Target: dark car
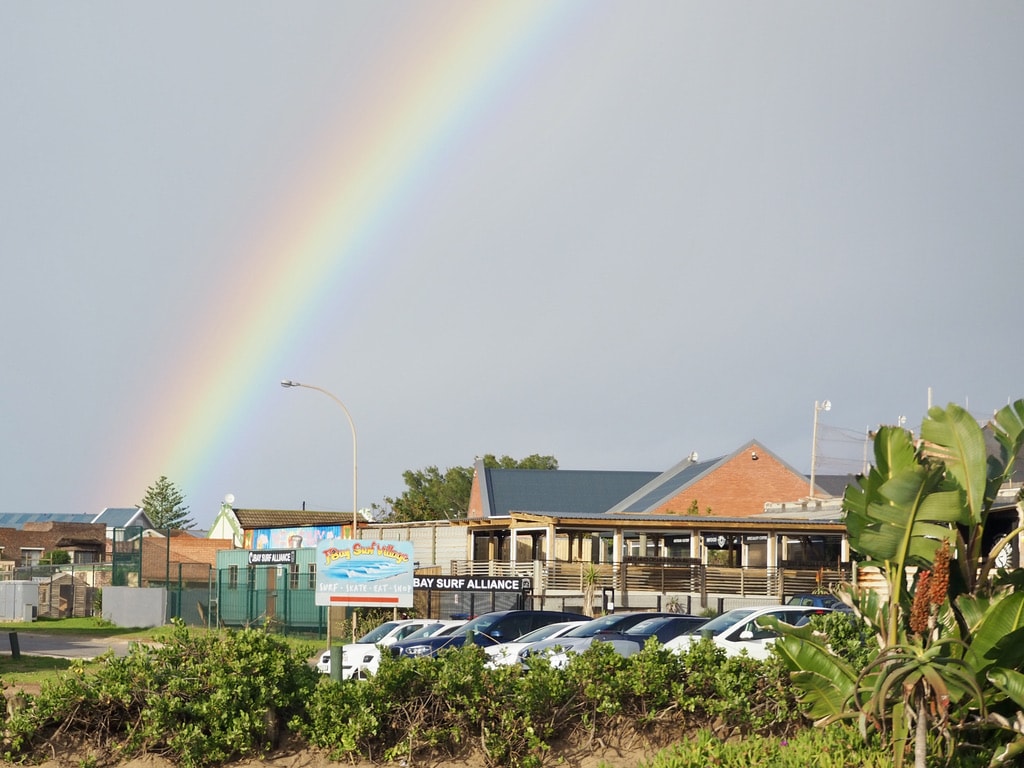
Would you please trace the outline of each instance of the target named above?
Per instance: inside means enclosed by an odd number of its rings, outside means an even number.
[[[632,611],[611,614],[593,619],[579,626],[556,639],[532,643],[520,652],[520,661],[527,662],[532,656],[543,655],[552,658],[557,655],[561,657],[569,653],[581,653],[591,646],[595,640],[606,639],[611,640],[613,635],[618,638],[622,632],[644,621],[659,617],[679,617],[676,613]]]
[[[484,648],[499,643],[513,641],[524,634],[540,627],[557,622],[585,620],[589,618],[581,614],[563,611],[537,610],[508,610],[483,614],[469,621],[450,635],[429,637],[397,642],[391,646],[391,653],[397,657],[407,656],[412,657],[435,656],[446,649],[461,647],[471,638],[473,643]]]
[[[616,635],[622,639],[635,641],[642,647],[650,637],[656,638],[661,645],[678,636],[692,632],[708,621],[705,617],[686,615],[676,615],[672,616],[659,616],[648,618],[621,632]]]
[[[790,597],[786,602],[787,605],[806,606],[828,608],[837,611],[852,613],[852,609],[836,597],[830,594],[798,593]]]

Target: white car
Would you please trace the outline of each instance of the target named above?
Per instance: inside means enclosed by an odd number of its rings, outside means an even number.
[[[694,643],[698,642],[704,637],[708,637],[730,655],[738,655],[745,652],[754,659],[765,660],[768,656],[770,647],[777,635],[774,631],[757,623],[762,617],[771,616],[791,625],[800,626],[807,623],[811,616],[830,613],[833,609],[810,606],[778,605],[752,608],[739,608],[728,611],[702,625],[691,633],[677,637],[665,643],[665,648],[677,652],[684,652]]]
[[[376,670],[380,657],[379,646],[388,646],[428,626],[435,626],[435,632],[443,627],[443,623],[433,619],[405,619],[385,622],[361,637],[357,642],[343,645],[342,677],[347,678],[359,675],[371,665],[370,673]],[[331,650],[328,649],[321,654],[317,664],[318,671],[329,675],[331,668]]]
[[[519,663],[519,652],[531,643],[560,637],[570,630],[588,622],[580,620],[574,621],[561,622],[541,627],[526,634],[512,642],[501,643],[484,649],[487,654],[491,657],[486,664],[487,667],[492,668],[511,665]]]

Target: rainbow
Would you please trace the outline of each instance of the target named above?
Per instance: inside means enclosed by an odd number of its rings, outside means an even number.
[[[204,468],[237,436],[269,381],[279,378],[274,367],[284,350],[298,338],[327,297],[351,289],[367,270],[367,245],[400,216],[409,201],[426,192],[433,167],[565,27],[571,17],[584,6],[574,2],[477,2],[460,5],[458,13],[440,12],[435,4],[424,4],[429,28],[410,23],[409,50],[421,49],[410,80],[372,84],[374,93],[394,96],[365,116],[355,137],[349,128],[344,141],[330,150],[309,153],[301,188],[288,190],[260,240],[232,250],[246,254],[233,261],[247,263],[243,277],[224,278],[233,288],[195,327],[202,328],[203,338],[189,337],[171,358],[176,360],[173,373],[147,393],[138,412],[129,418],[135,438],[121,441],[128,449],[103,482],[98,498],[110,499],[113,489],[131,488],[138,495],[160,475],[168,475],[191,500],[190,489],[204,482]]]

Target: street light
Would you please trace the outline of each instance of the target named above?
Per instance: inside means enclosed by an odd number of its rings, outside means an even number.
[[[830,400],[825,400],[820,403],[815,400],[814,407],[814,416],[812,440],[812,452],[809,491],[809,498],[814,499],[816,457],[817,432],[818,426],[818,414],[822,411],[829,411],[831,407]]]
[[[332,393],[318,386],[305,384],[285,379],[280,382],[281,386],[285,388],[301,387],[318,391],[335,401],[341,408],[345,414],[352,432],[353,454],[353,517],[352,540],[357,539],[358,524],[357,484],[358,480],[357,459],[357,438],[355,426],[350,413],[342,401]],[[332,607],[328,606],[327,636],[328,648],[332,646],[332,628],[331,613]],[[353,643],[356,638],[356,618],[353,610],[352,619]],[[333,659],[335,653],[332,649],[332,669],[336,663],[340,671],[341,661]]]
[[[287,388],[301,387],[318,391],[335,401],[344,412],[352,432],[353,452],[353,522],[352,539],[357,538],[358,524],[357,485],[358,480],[357,461],[357,436],[353,420],[347,408],[340,399],[330,392],[318,386],[305,384],[286,379],[280,382],[282,387]]]

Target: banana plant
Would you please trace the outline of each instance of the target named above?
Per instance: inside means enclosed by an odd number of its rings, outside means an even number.
[[[1024,674],[1014,669],[994,668],[987,674],[987,679],[998,689],[1017,707],[1016,711],[1007,715],[999,713],[990,713],[989,718],[999,727],[1013,734],[1015,738],[998,749],[990,762],[990,768],[1006,765],[1013,765],[1024,753]]]
[[[900,606],[906,607],[906,568],[910,566],[929,567],[942,541],[956,537],[957,526],[968,524],[968,519],[958,489],[950,483],[942,463],[926,459],[915,445],[909,432],[901,428],[881,427],[875,437],[874,446],[875,463],[866,476],[858,478],[858,486],[848,485],[844,497],[847,530],[851,548],[872,560],[882,562],[889,589],[887,620],[884,626],[883,645],[897,642]]]
[[[983,551],[984,530],[990,513],[1024,441],[1024,400],[1019,400],[998,411],[988,427],[992,442],[966,410],[954,405],[929,410],[917,442],[909,432],[896,427],[880,427],[874,439],[874,466],[843,494],[850,547],[884,569],[889,593],[883,597],[846,585],[838,591],[874,631],[881,652],[857,677],[810,629],[781,626],[775,649],[789,668],[810,716],[820,723],[855,716],[890,734],[895,764],[901,766],[912,723],[917,725],[916,754],[921,765],[927,721],[932,717],[948,736],[953,726],[970,718],[1013,730],[1017,736],[1005,752],[1015,756],[1024,752],[1024,710],[1018,709],[1011,722],[1001,711],[1013,703],[1024,709],[1024,678],[1014,671],[1024,665],[1024,592],[1018,579],[992,579],[995,554],[1022,531],[1014,530],[988,552]],[[912,568],[921,575],[934,567],[937,552],[947,540],[956,552],[951,564],[957,578],[945,582],[942,597],[933,601],[928,632],[910,629]]]

